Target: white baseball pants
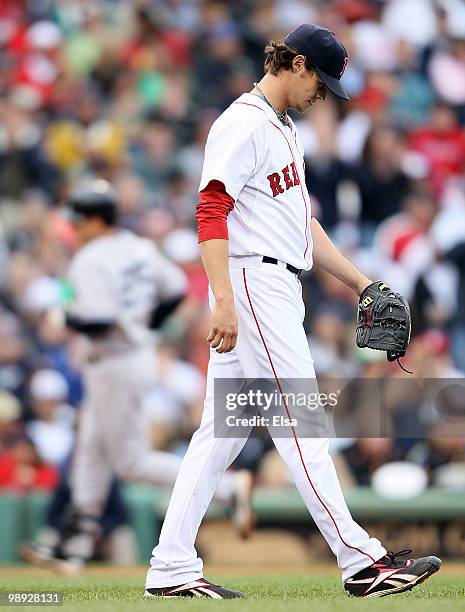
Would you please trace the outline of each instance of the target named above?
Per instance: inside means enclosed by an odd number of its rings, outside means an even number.
[[[211,350],[204,412],[200,426],[193,436],[179,472],[157,546],[154,549],[146,581],[146,588],[158,588],[181,584],[201,578],[203,574],[203,563],[196,553],[194,545],[198,530],[222,474],[237,456],[245,443],[245,438],[214,438],[214,379],[221,378],[315,378],[313,363],[303,326],[304,310],[300,280],[283,266],[263,263],[260,256],[230,258],[230,272],[239,324],[238,342],[234,351],[222,355]],[[319,438],[299,438],[291,430],[288,437],[273,438],[276,448],[286,463],[298,489],[315,522],[334,553],[345,580],[385,555],[386,551],[377,539],[371,538],[352,518],[345,502],[328,448],[328,440]]]

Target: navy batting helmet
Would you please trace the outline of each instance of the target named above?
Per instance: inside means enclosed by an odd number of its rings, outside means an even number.
[[[98,179],[81,185],[70,195],[68,202],[69,211],[72,220],[75,221],[81,218],[99,217],[103,219],[106,224],[113,225],[117,222],[117,201],[115,192],[112,186],[106,181],[102,179]]]

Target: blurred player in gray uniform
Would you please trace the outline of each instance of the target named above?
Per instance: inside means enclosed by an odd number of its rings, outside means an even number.
[[[92,556],[99,533],[98,520],[102,513],[114,475],[125,480],[133,480],[159,485],[174,485],[181,461],[175,454],[150,450],[142,403],[146,391],[156,383],[156,362],[153,331],[174,311],[184,298],[186,286],[184,274],[149,241],[117,226],[117,207],[114,191],[106,181],[98,180],[75,193],[70,200],[72,219],[82,245],[70,264],[68,276],[74,292],[73,300],[66,314],[66,325],[86,338],[86,364],[83,370],[86,397],[81,416],[77,442],[70,478],[72,507],[60,543],[52,549],[32,544],[23,546],[22,553],[31,562],[51,565],[63,571],[79,570]],[[226,473],[216,498],[234,504],[235,519],[243,536],[247,534],[251,518],[247,506],[250,487],[250,475]]]

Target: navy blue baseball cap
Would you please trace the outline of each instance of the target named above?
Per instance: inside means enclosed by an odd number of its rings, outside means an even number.
[[[339,97],[348,100],[350,99],[340,82],[342,76],[348,63],[348,56],[347,51],[343,44],[336,38],[335,34],[327,29],[317,25],[309,24],[303,24],[288,34],[284,39],[285,44],[307,58],[310,63],[314,65],[318,74],[329,90]]]

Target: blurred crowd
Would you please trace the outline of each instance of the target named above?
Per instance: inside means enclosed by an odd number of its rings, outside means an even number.
[[[76,237],[63,212],[70,189],[83,177],[103,177],[114,184],[118,194],[122,225],[153,240],[188,274],[189,294],[180,312],[165,325],[157,346],[159,384],[147,395],[146,406],[154,446],[182,454],[201,414],[208,350],[207,282],[199,259],[194,214],[206,138],[213,121],[232,101],[261,77],[265,41],[279,37],[304,22],[316,22],[333,30],[349,49],[350,61],[343,80],[352,102],[328,98],[304,116],[295,116],[306,151],[306,177],[314,213],[338,245],[370,278],[381,278],[410,299],[414,321],[412,347],[403,363],[418,378],[462,378],[465,371],[465,10],[463,0],[131,0],[0,0],[0,486],[23,490],[55,487],[71,452],[82,395],[78,346],[63,325],[63,307],[71,293],[66,281],[67,264],[76,248]],[[355,349],[354,334],[356,297],[336,280],[317,271],[301,277],[307,308],[305,325],[319,378],[386,378],[406,376],[381,353]],[[373,439],[361,430],[338,448],[349,474],[347,483],[369,484],[372,471],[387,461],[407,458],[424,466],[431,482],[438,484],[437,470],[448,463],[463,467],[465,441],[436,422],[418,421],[418,439]],[[238,462],[256,470],[258,482],[279,487],[288,481],[267,441],[259,436],[248,443]],[[420,408],[423,398],[410,398],[411,412]]]

